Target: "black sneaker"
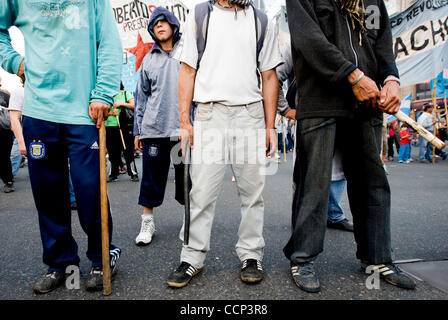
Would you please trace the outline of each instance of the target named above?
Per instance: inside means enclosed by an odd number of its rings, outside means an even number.
[[[131,176],[131,181],[136,182],[140,181],[139,180],[139,178],[137,174]]]
[[[107,178],[107,182],[114,182],[118,180],[118,177],[117,176],[109,175],[108,180]]]
[[[4,193],[10,193],[15,191],[14,187],[13,182],[7,182],[4,186]]]
[[[293,278],[295,282],[298,287],[306,292],[312,293],[316,293],[320,291],[320,284],[317,276],[314,270],[313,262],[305,263],[291,266],[291,273]]]
[[[263,271],[261,263],[261,261],[254,259],[247,259],[243,261],[240,276],[241,276],[241,280],[247,283],[256,283],[260,282],[263,278]]]
[[[403,273],[401,269],[396,265],[392,263],[388,264],[373,265],[373,270],[379,269],[380,278],[387,282],[387,283],[391,284],[400,288],[409,289],[415,289],[416,283],[412,278]],[[369,264],[365,262],[361,262],[361,269],[364,273],[369,265]]]
[[[86,285],[86,291],[99,291],[103,290],[103,274],[102,267],[92,267],[92,268],[87,278]],[[117,248],[110,250],[110,262],[111,282],[114,278],[117,273],[117,261],[119,258],[121,253],[121,249]]]
[[[343,220],[337,223],[334,223],[327,221],[327,227],[332,229],[336,229],[346,231],[353,232],[353,224],[346,219]]]
[[[52,272],[48,271],[42,278],[36,282],[33,288],[34,293],[39,294],[44,294],[49,292],[57,288],[63,284],[66,278],[66,273],[64,272],[55,272],[57,271]]]
[[[179,267],[170,274],[167,280],[167,282],[168,286],[178,288],[186,286],[195,275],[196,275],[203,270],[201,269],[203,268],[197,269],[190,264],[186,262],[182,262]]]

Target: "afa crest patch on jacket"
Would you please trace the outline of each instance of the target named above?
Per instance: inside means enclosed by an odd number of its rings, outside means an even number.
[[[29,147],[29,151],[31,158],[36,160],[41,159],[45,156],[46,149],[44,144],[39,140],[36,143],[36,140],[33,140]]]

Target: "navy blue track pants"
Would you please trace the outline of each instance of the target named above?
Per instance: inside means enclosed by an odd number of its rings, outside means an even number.
[[[102,265],[100,196],[98,130],[94,125],[71,125],[50,122],[24,116],[23,121],[23,132],[27,151],[29,174],[35,203],[38,213],[40,230],[43,247],[43,262],[49,266],[49,271],[64,271],[68,265],[79,265],[78,246],[72,235],[71,228],[71,219],[68,160],[70,162],[70,171],[77,203],[79,220],[82,228],[88,237],[87,257],[92,263],[93,267]],[[109,239],[112,240],[112,219],[109,208]],[[116,247],[110,244],[110,250]]]
[[[170,138],[150,138],[143,139],[142,176],[139,199],[138,204],[150,208],[158,207],[163,203],[171,159],[170,155],[177,152],[179,156],[180,148],[180,142],[176,141],[171,141]],[[182,163],[174,163],[175,175],[175,198],[182,206],[184,203],[184,182],[183,178],[184,168],[184,164]],[[191,190],[191,182],[189,187]]]

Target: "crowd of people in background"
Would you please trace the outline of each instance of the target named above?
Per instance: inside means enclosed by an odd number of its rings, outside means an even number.
[[[387,123],[386,129],[387,135],[383,135],[383,141],[388,143],[383,143],[382,159],[384,163],[394,161],[398,161],[398,163],[409,163],[415,161],[422,163],[433,163],[433,153],[435,156],[434,160],[440,159],[445,160],[447,156],[446,150],[440,150],[428,142],[411,127],[405,123],[401,123],[396,120]],[[439,111],[435,109],[433,103],[427,103],[422,106],[420,110],[413,109],[410,115],[416,122],[431,133],[435,132],[435,136],[444,142],[448,140],[447,133],[447,120],[445,111]],[[418,159],[413,159],[411,153],[412,147],[417,147],[419,151],[418,154]]]

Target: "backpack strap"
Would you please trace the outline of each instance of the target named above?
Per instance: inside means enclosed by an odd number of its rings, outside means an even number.
[[[259,61],[258,63],[260,53],[263,47],[265,37],[268,23],[268,18],[266,14],[252,5],[252,6],[254,13],[255,26],[257,43],[257,52],[256,50],[257,65],[258,67]]]
[[[200,3],[195,6],[196,35],[198,56],[197,65],[197,70],[199,67],[199,65],[205,50],[207,39],[209,22],[210,18],[210,13],[212,9],[211,6],[212,6],[211,2],[206,2]]]
[[[213,4],[209,1],[197,4],[195,7],[196,37],[198,54],[197,69],[199,68],[199,65],[205,50],[207,41],[208,31],[210,16]],[[257,43],[256,47],[256,51],[257,67],[258,65],[259,55],[263,46],[267,28],[268,22],[268,18],[266,14],[260,10],[256,9],[252,4],[251,6],[253,9],[254,15],[255,27]]]

